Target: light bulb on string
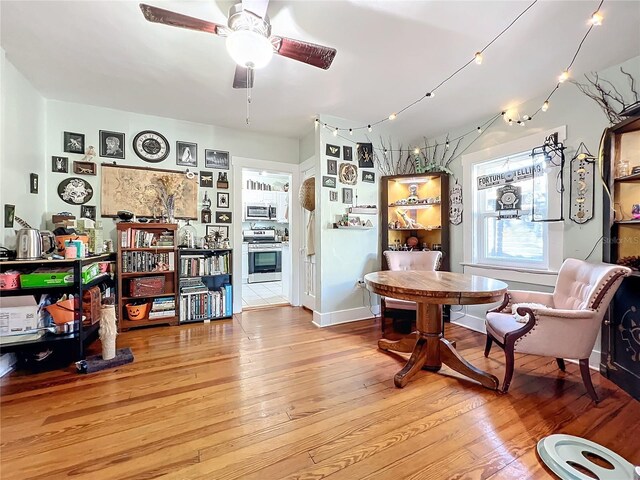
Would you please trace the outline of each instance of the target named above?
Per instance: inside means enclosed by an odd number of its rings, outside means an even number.
[[[353,135],[353,131],[350,127],[349,131],[349,135]]]
[[[523,127],[525,126],[525,122],[520,120],[519,121],[518,119],[517,124]]]
[[[481,65],[483,60],[483,56],[481,52],[479,51],[475,53],[475,62],[477,65]]]
[[[531,117],[528,115],[524,115],[523,118],[524,121],[526,121],[530,120]]]
[[[449,147],[450,145],[448,141],[445,143],[445,149],[449,149]]]
[[[319,119],[316,118],[315,120],[315,124],[316,128],[318,126],[320,122],[319,123]]]
[[[541,108],[541,111],[546,112],[548,110],[549,106],[549,102],[547,99],[543,104]]]
[[[434,97],[435,93],[434,95],[434,92],[427,92],[425,95],[425,96],[430,98]]]
[[[508,121],[508,125],[511,126],[513,125],[513,120],[509,118]]]
[[[390,119],[388,120],[395,120],[397,118],[397,114],[395,113],[391,113],[393,114],[390,114],[388,118]]]
[[[602,26],[603,16],[600,11],[595,11],[597,12],[594,12],[590,20],[590,23],[595,26]]]
[[[417,155],[420,153],[420,150],[417,146],[414,150],[414,154]]]
[[[367,128],[369,132],[372,132],[372,126],[369,124],[367,127]]]
[[[333,132],[333,135],[336,136],[338,135],[338,129],[337,126]]]
[[[477,131],[479,134],[482,133],[482,128],[478,126],[477,129]]]
[[[569,77],[569,72],[570,71],[566,70],[562,72],[558,79],[559,83],[564,83]]]

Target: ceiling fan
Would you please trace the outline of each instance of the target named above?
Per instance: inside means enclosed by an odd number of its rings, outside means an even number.
[[[233,84],[233,88],[253,88],[254,70],[268,65],[274,53],[286,57],[326,70],[330,67],[336,54],[336,49],[271,34],[271,24],[266,12],[269,0],[242,0],[242,2],[232,6],[229,11],[227,25],[222,25],[144,4],[140,4],[143,15],[150,22],[195,30],[226,37],[226,46],[230,55],[237,64]]]

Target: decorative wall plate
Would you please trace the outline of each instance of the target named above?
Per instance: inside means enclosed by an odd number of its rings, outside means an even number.
[[[579,224],[584,224],[593,218],[594,212],[594,197],[595,175],[595,161],[589,159],[575,158],[570,163],[570,216],[571,220]]]
[[[357,170],[357,166],[351,163],[341,163],[339,167],[339,178],[340,182],[349,185],[356,185],[358,177]]]
[[[168,157],[170,150],[169,143],[165,137],[158,132],[147,130],[139,133],[134,137],[133,144],[133,148],[136,154],[144,161],[152,163],[157,163],[163,161]]]
[[[58,186],[57,192],[60,198],[65,202],[72,205],[81,205],[87,203],[93,197],[93,187],[88,182],[80,178],[73,177],[63,180]]]

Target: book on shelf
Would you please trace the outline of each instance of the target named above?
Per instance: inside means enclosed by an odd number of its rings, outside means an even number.
[[[127,273],[154,272],[173,271],[175,268],[175,252],[160,253],[145,251],[128,251],[121,254],[121,273]]]
[[[159,233],[151,231],[131,228],[120,231],[120,246],[123,248],[149,248],[153,247],[164,248],[170,248],[174,247],[174,235],[172,231],[164,231]]]
[[[206,257],[201,255],[181,255],[180,260],[180,273],[181,277],[191,277],[211,275],[228,274],[230,271],[230,258],[228,253],[222,253],[224,254],[210,256]]]
[[[154,299],[152,305],[151,309],[151,313],[160,312],[173,311],[173,315],[175,315],[175,301],[174,297],[163,297]]]
[[[151,319],[155,319],[171,317],[175,317],[176,313],[175,309],[171,310],[157,311],[151,311],[149,314],[148,318]]]
[[[186,291],[182,287],[180,301],[180,321],[184,322],[217,318],[231,316],[233,311],[232,302],[232,285],[225,285],[216,291],[210,291],[203,285],[204,289],[197,287],[187,287]]]

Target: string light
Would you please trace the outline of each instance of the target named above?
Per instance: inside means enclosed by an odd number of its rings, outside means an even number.
[[[417,155],[420,153],[420,150],[417,146],[414,150],[414,154]]]
[[[546,99],[541,108],[542,111],[545,112],[548,110],[549,106],[549,101],[547,100]]]
[[[352,128],[349,128],[349,135],[353,135],[353,131]]]
[[[316,128],[318,126],[320,122],[319,123],[319,119],[316,118],[315,120],[315,124]]]
[[[369,132],[372,132],[372,126],[369,124],[367,127],[367,128]]]
[[[338,135],[338,128],[337,128],[333,131],[333,135],[336,136]]]
[[[373,123],[374,126],[385,121],[395,119],[398,113],[401,113],[417,104],[425,98],[433,98],[435,95],[435,91],[446,83],[463,70],[475,60],[479,64],[482,60],[482,53],[500,38],[526,13],[539,1],[537,0],[533,0],[530,4],[513,19],[507,26],[482,48],[477,51],[473,58],[467,61],[460,67],[430,90],[423,96],[419,98],[390,116]],[[339,128],[339,130],[347,130],[347,128]],[[357,127],[357,129],[363,128],[365,127]],[[369,124],[368,130],[371,131]]]
[[[566,70],[562,72],[558,79],[559,83],[564,83],[569,77],[569,72],[570,71]]]
[[[445,149],[449,149],[450,143],[449,145],[449,141],[446,141],[445,145]]]
[[[590,21],[593,26],[602,26],[603,16],[600,11],[597,11],[593,13],[593,14]]]
[[[511,126],[513,125],[513,120],[509,118],[508,121],[508,125]]]
[[[479,125],[477,128],[478,135],[479,134],[483,133],[482,132],[482,129]]]
[[[523,118],[524,121],[526,121],[530,120],[531,117],[528,115],[524,115]]]

